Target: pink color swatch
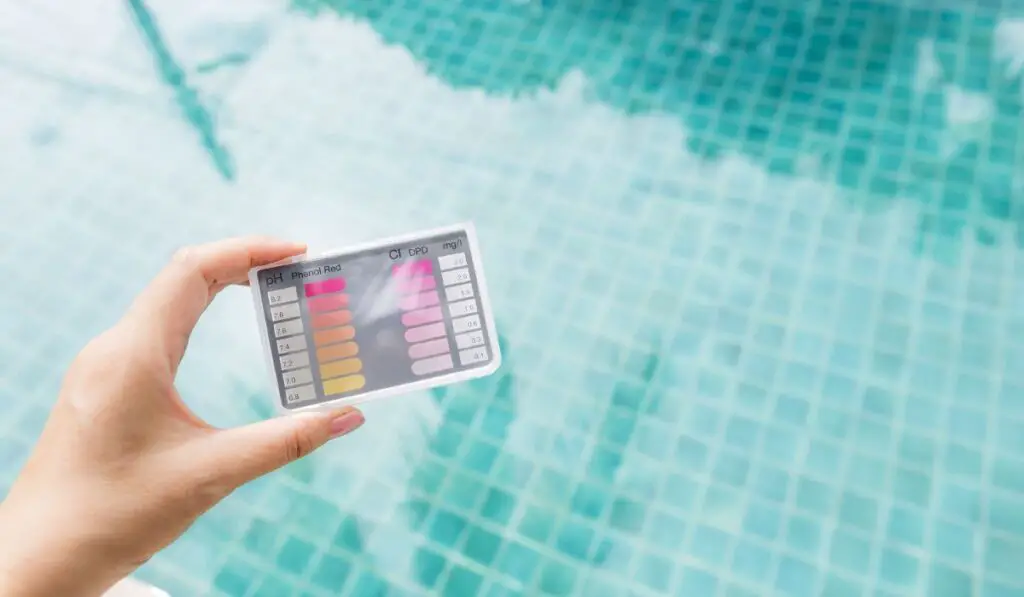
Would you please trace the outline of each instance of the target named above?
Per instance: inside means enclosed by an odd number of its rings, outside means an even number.
[[[411,369],[414,375],[421,376],[439,372],[453,368],[454,365],[451,353],[437,356],[415,361],[412,364]]]
[[[433,259],[422,259],[416,261],[408,262],[393,266],[393,275],[397,277],[410,277],[419,275],[430,274],[433,270]]]
[[[405,333],[405,340],[410,343],[414,343],[444,336],[447,334],[444,322],[441,322],[408,329]]]
[[[447,338],[442,338],[409,346],[408,353],[411,359],[420,359],[450,352],[450,346]]]
[[[342,309],[348,306],[349,302],[349,298],[347,294],[331,294],[312,298],[307,301],[307,309],[312,313],[320,313]]]
[[[407,311],[427,307],[438,305],[440,301],[437,291],[429,291],[424,293],[411,295],[405,297],[400,300],[400,307],[403,311]]]
[[[344,278],[339,277],[321,281],[306,283],[304,289],[306,297],[311,297],[319,295],[340,292],[344,290],[346,285]]]
[[[437,321],[441,321],[443,317],[440,307],[431,307],[429,308],[407,312],[402,315],[402,323],[407,327],[413,327]]]
[[[436,288],[436,279],[432,276],[415,276],[417,277],[401,278],[395,281],[399,292],[406,293],[413,293],[423,291],[432,290]]]

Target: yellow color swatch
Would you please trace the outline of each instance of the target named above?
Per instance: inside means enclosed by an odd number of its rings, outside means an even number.
[[[366,382],[365,378],[361,375],[352,375],[350,376],[338,378],[323,382],[324,394],[329,396],[358,390],[364,387]]]
[[[330,362],[320,365],[320,371],[321,379],[329,379],[349,375],[360,372],[363,365],[360,359],[356,358]]]

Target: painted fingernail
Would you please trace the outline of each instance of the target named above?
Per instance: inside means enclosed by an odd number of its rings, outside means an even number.
[[[362,413],[359,410],[353,409],[339,413],[337,417],[332,420],[330,430],[332,439],[345,435],[359,428],[364,423],[365,419]]]

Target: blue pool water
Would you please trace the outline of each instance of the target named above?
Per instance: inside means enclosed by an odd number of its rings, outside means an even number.
[[[177,246],[239,233],[264,232],[310,241],[315,250],[468,219],[478,226],[507,364],[489,379],[368,405],[365,429],[231,496],[139,574],[175,595],[266,596],[546,595],[605,596],[856,596],[1003,597],[1024,595],[1024,261],[1024,8],[1009,2],[838,0],[552,0],[122,1],[0,0],[0,152],[3,312],[0,488],[9,485],[46,417],[63,367],[89,337],[108,326]],[[201,323],[181,373],[180,389],[198,413],[220,426],[253,421],[271,414],[254,316],[245,291],[226,292]],[[52,289],[30,299],[19,288]]]

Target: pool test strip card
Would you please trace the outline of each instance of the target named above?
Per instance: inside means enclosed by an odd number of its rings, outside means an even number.
[[[483,274],[475,232],[470,223],[449,228],[375,242],[314,257],[304,256],[251,270],[249,275],[261,332],[279,408],[286,412],[340,406],[490,375],[499,368],[501,358]]]

